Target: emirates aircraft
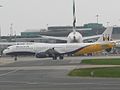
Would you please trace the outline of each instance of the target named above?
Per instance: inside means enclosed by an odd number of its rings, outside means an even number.
[[[49,38],[53,39],[64,40],[68,42],[66,43],[79,43],[83,42],[83,40],[97,38],[103,35],[101,34],[102,35],[97,35],[85,37],[81,37],[83,36],[78,32],[76,30],[76,24],[75,26],[76,22],[75,9],[75,1],[73,0],[73,31],[67,36],[69,37],[60,37],[46,36],[40,36],[44,38]],[[9,45],[7,46],[15,45],[19,45],[24,44],[22,45],[26,44],[30,44],[34,42],[0,42],[0,45]],[[113,32],[109,32],[111,36],[111,34]]]
[[[73,31],[70,33],[69,34],[67,37],[61,37],[47,36],[43,36],[43,35],[40,37],[53,39],[64,40],[68,42],[66,43],[79,43],[83,42],[83,40],[96,38],[102,36],[100,35],[95,35],[86,37],[82,37],[82,35],[78,32],[76,30],[76,20],[75,11],[76,13],[75,8],[75,1],[73,0]]]

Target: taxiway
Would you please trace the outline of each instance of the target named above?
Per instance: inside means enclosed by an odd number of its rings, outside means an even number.
[[[51,60],[50,58],[44,59],[37,59],[33,57],[21,57],[17,60],[19,61],[14,61],[13,58],[3,57],[5,58],[0,58],[0,90],[57,90],[55,89],[60,90],[119,90],[120,88],[120,79],[118,78],[103,78],[85,77],[71,77],[67,76],[68,72],[73,69],[78,68],[91,67],[89,66],[81,65],[80,63],[83,58],[110,58],[108,57],[67,57],[63,60]],[[117,57],[115,57],[116,58],[120,58],[119,56]],[[115,56],[110,56],[113,57],[114,59],[114,57]]]

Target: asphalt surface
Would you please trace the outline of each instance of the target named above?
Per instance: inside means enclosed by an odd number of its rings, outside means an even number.
[[[73,69],[77,68],[92,67],[90,66],[81,65],[80,63],[83,58],[101,58],[102,57],[82,57],[82,58],[78,57],[66,57],[65,60],[51,60],[50,58],[44,59],[38,59],[31,57],[24,57],[18,58],[18,61],[14,61],[13,58],[12,58],[5,57],[0,59],[0,90],[120,90],[120,79],[118,78],[104,78],[86,77],[71,77],[67,76],[68,72]],[[119,56],[115,58],[120,58]],[[109,57],[105,57],[103,58],[107,58]],[[113,55],[112,57],[114,57]]]

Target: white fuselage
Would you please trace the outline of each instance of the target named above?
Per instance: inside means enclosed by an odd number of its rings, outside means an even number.
[[[67,43],[82,43],[83,42],[82,37],[82,35],[78,32],[74,31],[76,32],[72,32],[68,35],[67,39]]]
[[[54,48],[54,50],[61,54],[73,53],[71,54],[73,54],[81,50],[83,50],[82,52],[85,50],[83,49],[87,50],[87,49],[91,51],[87,53],[91,53],[93,51],[91,50],[96,48],[96,51],[104,49],[110,48],[109,46],[105,46],[108,44],[110,44],[110,42],[104,43],[106,42],[102,43],[98,42],[99,43],[71,43],[57,44],[40,43],[36,43],[29,45],[16,45],[10,46],[2,52],[5,54],[9,54],[7,55],[14,53],[34,53],[34,54],[36,53],[45,52],[50,49]],[[104,47],[105,48],[101,48],[104,46],[103,45],[105,45]]]
[[[31,52],[35,53],[40,52],[45,52],[46,50],[54,48],[54,49],[60,53],[64,53],[71,52],[78,49],[90,44],[86,43],[80,43],[82,44],[76,43],[74,43],[70,44],[72,43],[59,44],[55,44],[41,43],[33,43],[35,44],[27,45],[16,45],[10,46],[2,52],[6,54],[8,53],[15,52]]]

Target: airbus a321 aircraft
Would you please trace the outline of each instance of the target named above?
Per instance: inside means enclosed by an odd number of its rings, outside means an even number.
[[[35,55],[36,58],[42,58],[51,57],[55,60],[56,60],[58,56],[61,59],[65,58],[64,57],[64,55],[69,54],[75,54],[79,55],[80,54],[84,54],[100,51],[104,50],[109,51],[115,46],[115,42],[114,41],[110,41],[111,35],[109,33],[110,32],[111,32],[113,28],[112,27],[108,27],[105,31],[103,36],[100,37],[97,42],[93,43],[64,43],[56,44],[40,43],[34,43],[30,45],[16,45],[10,46],[6,49],[3,52],[3,54],[14,56],[17,57],[15,56],[24,55]],[[109,38],[109,34],[110,36]]]

